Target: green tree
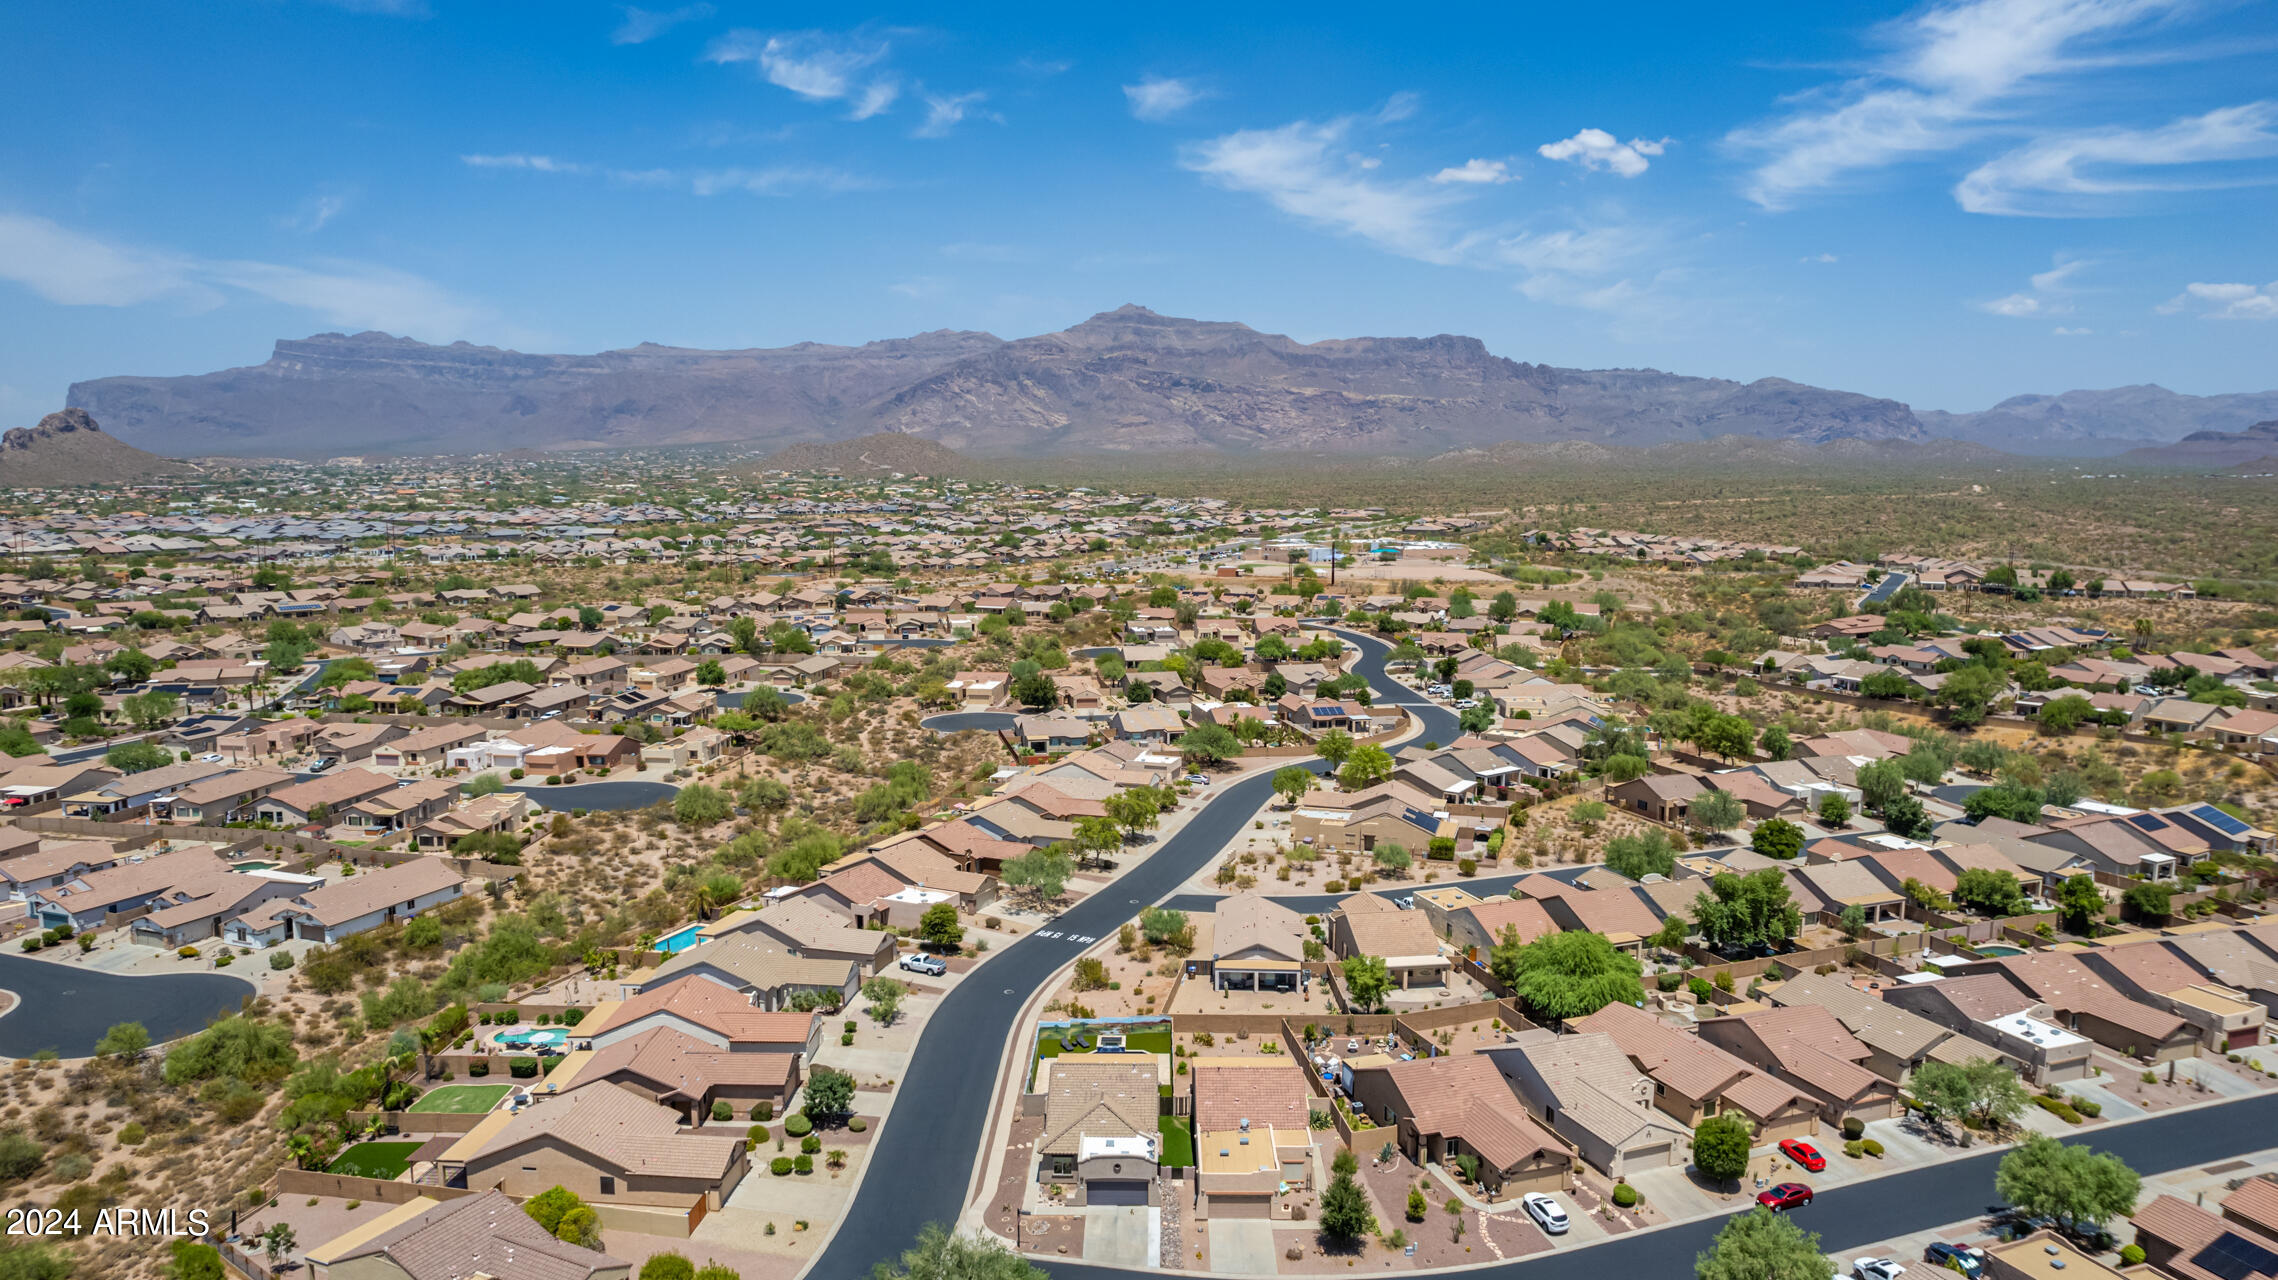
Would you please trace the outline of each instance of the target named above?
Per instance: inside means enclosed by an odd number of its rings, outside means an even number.
[[[1764,729],[1758,739],[1758,748],[1773,761],[1785,761],[1793,752],[1793,739],[1782,726],[1774,725]]]
[[[1317,741],[1315,753],[1318,757],[1328,760],[1333,766],[1341,766],[1350,755],[1354,747],[1354,741],[1350,734],[1340,729],[1327,730]]]
[[[1910,794],[1892,800],[1883,810],[1884,824],[1891,833],[1907,839],[1921,839],[1931,835],[1935,825],[1922,801]]]
[[[2099,713],[2090,698],[2076,693],[2069,693],[2045,702],[2037,717],[2038,726],[2045,732],[2058,735],[2070,733],[2081,724],[2095,718]]]
[[[2167,883],[2146,881],[2130,885],[2122,893],[2122,905],[2131,917],[2139,921],[2162,922],[2172,913],[2173,887]]]
[[[1712,948],[1738,948],[1785,941],[1800,931],[1802,920],[1783,875],[1778,869],[1766,868],[1743,875],[1720,873],[1709,881],[1709,891],[1695,896],[1694,907],[1696,929]]]
[[[1158,825],[1162,804],[1153,788],[1137,787],[1125,789],[1107,797],[1102,803],[1106,814],[1130,836],[1134,838]]]
[[[1951,897],[1957,902],[1989,916],[2004,917],[2021,914],[2026,908],[2026,898],[2015,876],[2005,871],[1989,868],[1969,868],[1960,872]]]
[[[1218,724],[1205,724],[1191,728],[1177,740],[1177,744],[1184,758],[1190,761],[1205,763],[1218,763],[1239,757],[1245,749],[1241,741],[1230,729]]]
[[[1821,825],[1832,828],[1841,828],[1848,825],[1851,815],[1851,806],[1846,796],[1839,792],[1830,791],[1822,795],[1817,807],[1817,814]]]
[[[727,677],[722,664],[718,659],[708,657],[699,663],[694,674],[698,685],[708,687],[718,687],[727,683]]]
[[[1675,853],[1666,835],[1657,828],[1640,834],[1618,837],[1609,842],[1606,849],[1605,864],[1608,869],[1635,880],[1642,880],[1648,875],[1669,876],[1675,868]]]
[[[926,944],[946,949],[960,947],[964,930],[955,904],[944,901],[929,906],[920,919],[918,933],[921,940]]]
[[[583,1207],[584,1203],[577,1195],[559,1184],[526,1200],[523,1206],[527,1214],[550,1234],[558,1234],[563,1217],[572,1210]]]
[[[1642,999],[1641,966],[1636,958],[1617,949],[1601,934],[1582,930],[1548,933],[1531,942],[1519,943],[1516,928],[1508,926],[1490,955],[1490,968],[1497,978],[1513,989],[1532,1010],[1552,1020],[1568,1020],[1584,1016],[1612,1003],[1633,1003]]]
[[[925,1224],[914,1247],[901,1254],[898,1268],[887,1262],[878,1262],[871,1275],[871,1280],[1049,1280],[1048,1273],[1023,1258],[994,1237],[978,1231],[964,1235],[951,1233],[935,1222]]]
[[[1011,695],[1025,707],[1036,708],[1050,708],[1058,706],[1060,697],[1056,682],[1051,676],[1040,671],[1025,674],[1013,680],[1010,689]]]
[[[904,983],[890,977],[878,976],[865,980],[859,991],[867,1003],[867,1014],[882,1026],[890,1026],[897,1018],[901,1001],[909,990]]]
[[[1747,754],[1755,738],[1754,724],[1739,715],[1721,714],[1713,717],[1702,727],[1697,743],[1700,749],[1728,760]]]
[[[152,743],[137,741],[112,746],[105,754],[105,763],[111,767],[130,774],[162,767],[174,761],[169,751]]]
[[[211,1245],[186,1239],[175,1239],[170,1246],[170,1259],[165,1271],[166,1280],[224,1280],[227,1274],[218,1249]]]
[[[1391,984],[1388,966],[1383,958],[1369,956],[1353,956],[1344,960],[1340,966],[1347,993],[1362,1011],[1377,1009]]]
[[[1323,1193],[1319,1209],[1319,1223],[1324,1234],[1334,1241],[1349,1242],[1374,1233],[1375,1221],[1365,1193],[1350,1173],[1341,1173],[1334,1177]]]
[[[1974,1119],[1980,1127],[2013,1123],[2030,1100],[2027,1091],[2012,1069],[2002,1062],[1988,1058],[1977,1058],[1961,1064],[1930,1060],[1917,1067],[1911,1086],[1916,1101],[1936,1117]]]
[[[2116,1155],[2067,1144],[2036,1133],[2008,1153],[1997,1168],[1995,1188],[2004,1201],[2027,1214],[2052,1218],[2076,1231],[2097,1227],[2107,1220],[2132,1213],[2142,1190],[2139,1176]]]
[[[1340,785],[1349,791],[1362,790],[1390,778],[1395,767],[1392,758],[1383,747],[1373,744],[1361,744],[1354,747],[1339,770],[1338,778]]]
[[[1856,769],[1856,784],[1860,790],[1863,804],[1868,810],[1880,814],[1890,804],[1906,792],[1907,780],[1895,758],[1873,762]]]
[[[1403,844],[1387,841],[1377,846],[1373,853],[1373,860],[1379,868],[1392,873],[1404,872],[1413,865],[1413,857]]]
[[[1309,769],[1293,765],[1277,770],[1272,776],[1272,790],[1294,808],[1316,782],[1318,778]]]
[[[846,1114],[853,1108],[854,1079],[850,1074],[823,1066],[816,1066],[806,1080],[803,1110],[810,1119],[832,1118]]]
[[[1805,839],[1803,829],[1795,823],[1779,818],[1770,818],[1759,824],[1751,834],[1751,847],[1755,852],[1780,860],[1791,860],[1800,855]]]
[[[1716,1236],[1710,1250],[1696,1256],[1696,1280],[1833,1280],[1836,1264],[1820,1248],[1820,1236],[1803,1231],[1792,1219],[1759,1207],[1729,1219]]]
[[[727,820],[733,813],[733,805],[729,797],[718,788],[706,783],[694,782],[682,788],[674,797],[673,808],[675,820],[684,827],[692,830],[706,828]]]
[[[644,1263],[638,1274],[639,1280],[695,1280],[696,1270],[694,1265],[689,1259],[674,1250],[653,1255]]]
[[[2084,936],[2093,935],[2098,918],[2105,912],[2105,900],[2092,874],[2083,873],[2067,877],[2059,887],[2057,903],[2068,931]]]
[[[1042,901],[1049,902],[1058,899],[1064,891],[1071,869],[1070,860],[1059,846],[1037,849],[1002,862],[999,878],[1008,886],[1026,889]]]
[[[95,1047],[95,1054],[100,1057],[112,1057],[132,1060],[139,1058],[152,1042],[147,1030],[140,1022],[123,1022],[111,1026]]]
[[[1740,1114],[1729,1112],[1704,1119],[1694,1130],[1691,1142],[1691,1152],[1695,1168],[1701,1175],[1721,1185],[1738,1179],[1747,1171],[1753,1139],[1753,1128]]]
[[[1745,815],[1745,806],[1738,798],[1723,790],[1709,789],[1695,796],[1688,806],[1687,815],[1689,822],[1700,830],[1713,833],[1726,831],[1740,824]]]

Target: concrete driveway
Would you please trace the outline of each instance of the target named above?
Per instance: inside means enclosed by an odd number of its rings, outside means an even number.
[[[1274,1274],[1277,1270],[1277,1258],[1273,1234],[1274,1222],[1263,1219],[1215,1219],[1208,1223],[1209,1250],[1208,1254],[1209,1270],[1218,1273],[1243,1274]]]
[[[1084,1209],[1083,1257],[1087,1261],[1134,1269],[1156,1269],[1160,1267],[1161,1210],[1155,1207],[1117,1206]],[[1267,1270],[1271,1271],[1271,1240],[1269,1229],[1266,1248]]]

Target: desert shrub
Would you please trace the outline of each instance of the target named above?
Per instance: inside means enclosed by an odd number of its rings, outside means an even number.
[[[813,1122],[805,1114],[794,1114],[786,1119],[784,1127],[786,1135],[790,1137],[803,1137],[812,1132]]]
[[[1640,1196],[1635,1187],[1625,1182],[1616,1184],[1612,1193],[1612,1199],[1616,1206],[1627,1209],[1633,1207],[1639,1202]]]
[[[780,1156],[773,1159],[770,1164],[770,1170],[773,1175],[779,1177],[791,1175],[795,1165],[793,1158],[786,1156]]]

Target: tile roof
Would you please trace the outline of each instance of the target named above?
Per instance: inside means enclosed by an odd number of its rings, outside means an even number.
[[[632,1265],[625,1260],[554,1238],[506,1194],[494,1190],[438,1203],[421,1198],[404,1207],[428,1205],[376,1235],[337,1251],[327,1245],[308,1251],[312,1257],[334,1266],[353,1258],[385,1256],[411,1280],[466,1280],[479,1275],[526,1280],[589,1280],[603,1272],[626,1274]]]
[[[571,1087],[572,1091],[617,1075],[628,1076],[649,1086],[661,1096],[673,1094],[700,1100],[710,1088],[720,1085],[745,1085],[777,1089],[788,1083],[798,1054],[781,1052],[735,1052],[715,1048],[668,1027],[660,1027],[594,1050]]]
[[[1040,1153],[1073,1154],[1084,1137],[1154,1136],[1158,1131],[1159,1101],[1159,1071],[1152,1056],[1135,1056],[1129,1061],[1085,1061],[1083,1056],[1052,1059],[1044,1131],[1037,1148]]]
[[[613,1088],[575,1089],[566,1094],[539,1098],[535,1104],[513,1117],[468,1163],[498,1158],[529,1143],[549,1139],[584,1153],[599,1167],[620,1170],[629,1175],[717,1180],[734,1165],[744,1145],[743,1137],[682,1132],[676,1112],[628,1091]]]
[[[1567,1025],[1579,1032],[1606,1034],[1640,1071],[1690,1099],[1705,1101],[1724,1097],[1761,1119],[1787,1107],[1799,1096],[1794,1088],[1783,1084],[1737,1056],[1694,1035],[1665,1024],[1651,1014],[1632,1005],[1612,1004]]]
[[[1301,1068],[1285,1060],[1239,1060],[1238,1066],[1207,1058],[1195,1060],[1193,1068],[1194,1130],[1199,1133],[1238,1129],[1245,1119],[1254,1127],[1270,1127],[1287,1131],[1308,1130],[1311,1093]]]
[[[1478,1055],[1455,1055],[1393,1064],[1384,1068],[1400,1095],[1407,1115],[1419,1132],[1457,1138],[1500,1168],[1510,1168],[1538,1152],[1547,1151],[1570,1158],[1570,1148],[1528,1114],[1491,1059]]]
[[[659,1015],[669,1015],[724,1036],[730,1043],[803,1043],[808,1040],[819,1013],[767,1013],[754,1008],[743,996],[713,981],[684,979],[628,997],[600,1023],[589,1028],[582,1025],[576,1030],[581,1038],[597,1037]]]
[[[1894,1057],[1910,1061],[1952,1036],[1951,1030],[1854,987],[1837,975],[1803,973],[1771,990],[1766,997],[1779,1006],[1817,1005],[1831,1012],[1842,1026],[1861,1042]]]

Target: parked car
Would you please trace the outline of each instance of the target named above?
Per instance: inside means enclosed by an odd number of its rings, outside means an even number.
[[[317,760],[308,770],[313,773],[319,773],[332,769],[338,762],[337,758],[328,757]]]
[[[1394,905],[1401,910],[1410,910],[1414,909],[1415,904],[1413,895],[1403,895],[1393,899]]]
[[[945,963],[937,957],[917,953],[901,956],[898,964],[901,969],[933,976],[943,976],[947,971]]]
[[[1199,773],[1189,773],[1184,780],[1189,783],[1196,785],[1207,785],[1211,782],[1209,776]]]
[[[1757,1196],[1757,1203],[1775,1212],[1808,1205],[1812,1201],[1813,1193],[1810,1187],[1799,1183],[1782,1183],[1768,1189]]]
[[[1974,1280],[1983,1274],[1986,1263],[1986,1253],[1976,1247],[1937,1241],[1930,1244],[1925,1251],[1924,1260],[1931,1265],[1956,1271]]]
[[[1813,1172],[1823,1172],[1826,1167],[1826,1158],[1810,1144],[1794,1139],[1786,1139],[1777,1144],[1779,1151],[1804,1169]]]
[[[1865,1257],[1854,1261],[1852,1273],[1856,1280],[1898,1280],[1905,1272],[1905,1267],[1894,1259],[1875,1257]]]
[[[224,757],[217,753],[208,753],[198,757],[199,761],[203,763],[223,763]]]
[[[1522,1197],[1522,1202],[1527,1213],[1547,1235],[1563,1235],[1569,1230],[1570,1222],[1565,1212],[1551,1196],[1545,1193],[1533,1192]]]

